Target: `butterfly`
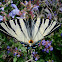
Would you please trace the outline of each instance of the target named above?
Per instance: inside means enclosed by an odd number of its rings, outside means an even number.
[[[51,33],[59,27],[60,27],[60,24],[56,22],[58,21],[55,21],[47,19],[42,18],[38,18],[34,20],[33,20],[29,18],[29,20],[27,21],[21,18],[20,19],[10,20],[11,21],[1,22],[0,25],[0,31],[4,32],[5,33],[10,36],[14,37],[15,38],[19,41],[25,43],[30,46],[34,45],[34,44],[43,39],[43,38]]]

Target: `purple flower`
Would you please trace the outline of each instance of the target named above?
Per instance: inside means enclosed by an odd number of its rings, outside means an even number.
[[[39,58],[39,54],[38,56],[37,52],[32,52],[33,56],[33,57],[35,60],[36,62]]]
[[[37,52],[32,52],[33,55],[39,53]]]
[[[16,5],[15,4],[11,4],[12,7],[16,9],[18,9]]]
[[[7,52],[9,55],[10,51],[10,50],[8,50]]]
[[[51,44],[45,46],[47,49],[50,45]]]
[[[46,52],[49,53],[49,49],[47,49]]]
[[[61,35],[62,37],[62,32]]]
[[[56,2],[56,0],[51,0],[54,2]]]
[[[21,49],[18,50],[21,52]]]
[[[5,2],[5,0],[2,1]]]
[[[32,10],[37,11],[39,6],[35,6],[35,8],[34,6]]]
[[[17,9],[12,10],[9,14],[9,17],[10,15],[13,19],[15,16],[15,15],[19,15],[19,10]]]
[[[11,4],[12,3],[14,2],[11,0]]]
[[[20,57],[20,54],[18,54],[17,57]]]
[[[43,40],[42,41],[42,45],[45,45],[45,42],[47,41]]]
[[[54,13],[54,16],[57,16],[56,10]]]
[[[46,48],[44,48],[43,51],[46,51]]]
[[[51,13],[50,12],[47,16],[47,18],[51,19],[52,17]]]
[[[0,1],[0,6],[2,4]]]
[[[58,9],[61,11],[62,13],[62,7]]]
[[[51,52],[53,49],[53,47],[51,47],[50,50]]]
[[[49,42],[49,40],[45,41],[48,42]]]
[[[33,56],[35,53],[36,52],[32,52]]]
[[[36,61],[39,59],[36,57],[35,60]]]
[[[7,49],[10,49],[9,45],[8,47],[7,45]]]
[[[16,56],[17,52],[16,53],[15,51],[13,55]]]
[[[4,11],[4,7],[1,7],[0,10]]]
[[[3,19],[3,16],[0,15],[0,21],[4,20]]]
[[[16,46],[15,50],[18,50]]]
[[[45,0],[45,2],[48,6],[49,4],[48,0]]]
[[[53,59],[52,62],[54,62]]]

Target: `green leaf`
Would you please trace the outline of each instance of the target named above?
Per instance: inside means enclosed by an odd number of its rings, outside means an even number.
[[[17,60],[16,56],[14,59],[13,57],[13,62],[16,62]]]
[[[1,55],[0,53],[0,58],[4,57],[3,56],[3,52]]]
[[[22,52],[23,51],[26,51],[26,48],[25,47],[21,47]]]

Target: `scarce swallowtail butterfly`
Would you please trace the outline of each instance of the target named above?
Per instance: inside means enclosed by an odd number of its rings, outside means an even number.
[[[23,42],[29,45],[30,46],[31,46],[40,40],[42,40],[44,37],[52,32],[60,26],[61,25],[57,23],[57,21],[50,20],[48,19],[44,19],[38,18],[35,20],[28,19],[30,20],[28,21],[27,21],[23,19],[19,18],[21,19],[9,20],[11,21],[1,22],[0,25],[0,31],[1,31],[7,34],[8,35],[13,37],[17,39],[18,41]]]

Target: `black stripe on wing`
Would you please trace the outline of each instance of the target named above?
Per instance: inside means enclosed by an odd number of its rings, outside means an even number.
[[[18,19],[17,18],[17,22],[18,24],[20,29],[26,38],[27,38],[24,32],[23,32],[22,28],[20,24],[20,20]],[[25,20],[23,18],[24,23],[25,25]]]
[[[7,21],[7,23],[9,27],[10,28],[14,31],[16,35],[17,35],[15,31],[11,26],[9,21]],[[14,23],[15,25],[15,21],[13,19]]]
[[[59,27],[61,27],[59,23],[57,23],[57,20],[55,25],[51,30],[46,36],[49,35],[53,32],[56,31]],[[43,35],[49,26],[51,27],[55,21],[52,20],[49,20],[49,23],[45,30],[44,30]],[[51,23],[52,22],[52,23]],[[50,25],[51,25],[51,26]]]
[[[11,35],[3,28],[0,24],[0,31],[5,33],[6,34]],[[3,21],[3,23],[4,23],[4,22]]]

